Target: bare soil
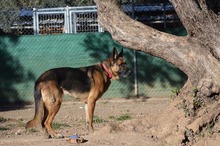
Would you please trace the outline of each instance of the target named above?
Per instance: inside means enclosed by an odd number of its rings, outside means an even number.
[[[96,146],[105,146],[109,145],[116,146],[132,146],[136,145],[141,146],[167,146],[168,144],[163,141],[159,140],[156,136],[152,135],[151,127],[154,122],[161,114],[171,101],[169,98],[152,98],[144,99],[146,98],[132,99],[112,99],[100,99],[96,105],[94,123],[95,132],[89,134],[85,125],[85,117],[84,104],[77,101],[64,101],[54,121],[54,126],[58,132],[62,134],[66,137],[76,134],[85,139],[85,142],[79,145]],[[25,132],[24,124],[34,116],[34,105],[28,105],[21,109],[2,111],[0,113],[0,145],[11,146],[51,146],[74,145],[64,139],[46,139],[41,131],[40,126]],[[218,146],[220,142],[220,136],[210,139],[200,140],[196,145]]]

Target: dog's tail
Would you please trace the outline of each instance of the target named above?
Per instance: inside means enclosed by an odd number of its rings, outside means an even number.
[[[35,105],[35,115],[33,119],[28,122],[27,123],[25,127],[26,129],[34,127],[40,123],[43,119],[44,111],[44,106],[42,98],[41,90],[37,89],[36,90],[36,86],[34,91]]]

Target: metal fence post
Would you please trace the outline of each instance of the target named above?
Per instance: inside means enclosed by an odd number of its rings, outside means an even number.
[[[134,50],[134,92],[135,96],[138,96],[138,84],[137,71],[137,52],[138,51]]]
[[[69,12],[69,8],[67,5],[65,8],[65,14],[64,12],[65,17],[64,15],[65,21],[65,33],[70,33],[70,27],[69,23],[70,25]]]
[[[39,34],[37,32],[37,19],[36,12],[36,8],[33,8],[33,25],[34,35],[35,35]]]
[[[166,23],[166,4],[163,3],[163,15],[164,25],[164,29],[166,29],[167,28]]]
[[[73,12],[73,32],[76,33],[77,33],[77,18],[76,20],[77,16],[76,18],[76,14],[77,13]]]
[[[137,70],[137,57],[136,53],[137,55],[136,50],[134,50],[134,95],[137,96],[138,96],[138,85]],[[135,19],[135,5],[133,4],[135,4],[134,0],[132,0],[132,18]]]

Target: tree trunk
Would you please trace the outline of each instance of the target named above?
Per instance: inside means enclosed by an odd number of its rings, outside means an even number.
[[[171,35],[154,29],[130,18],[121,11],[116,0],[95,0],[98,7],[98,19],[104,29],[111,33],[114,40],[115,40],[124,46],[135,50],[139,50],[164,59],[182,70],[188,77],[188,79],[178,96],[164,114],[157,121],[162,121],[169,116],[174,121],[167,124],[163,122],[152,129],[161,138],[169,142],[169,140],[178,133],[173,134],[172,129],[179,128],[177,143],[193,142],[196,138],[190,139],[187,134],[192,133],[194,136],[203,130],[211,123],[213,128],[220,114],[219,98],[220,88],[220,21],[216,14],[208,10],[204,0],[170,0],[172,3],[175,9],[187,31],[188,35],[183,37]],[[169,127],[167,131],[161,132],[157,132],[158,127]],[[181,115],[178,109],[183,109]],[[175,110],[178,112],[171,112]]]

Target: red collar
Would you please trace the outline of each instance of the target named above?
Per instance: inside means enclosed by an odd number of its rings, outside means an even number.
[[[112,77],[112,75],[108,70],[104,63],[102,63],[102,66],[107,73],[109,78],[111,79]]]

